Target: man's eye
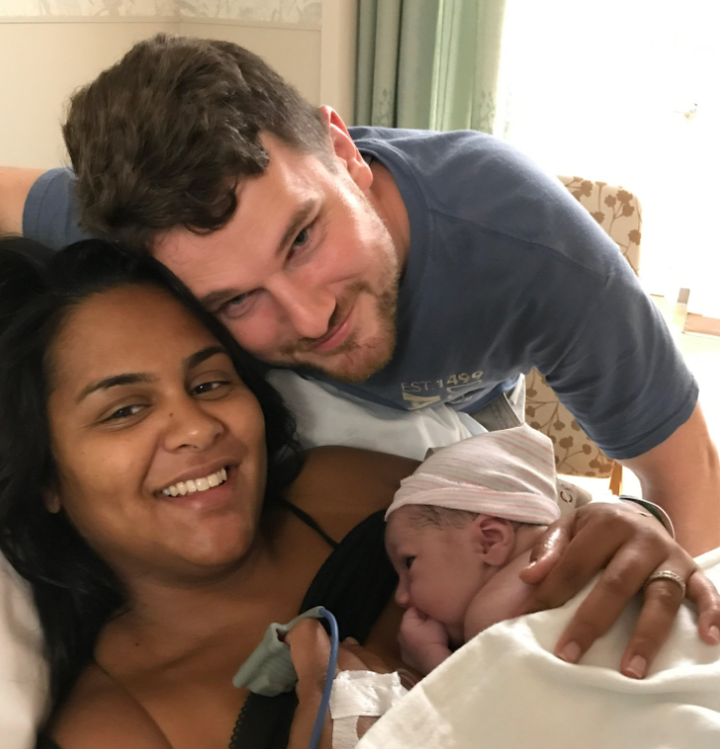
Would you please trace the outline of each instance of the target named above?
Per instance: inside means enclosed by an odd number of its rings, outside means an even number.
[[[294,248],[300,247],[306,244],[309,239],[309,232],[308,228],[304,228],[306,229],[301,230],[294,240],[293,245]]]
[[[252,291],[247,293],[240,294],[225,302],[224,302],[216,314],[231,318],[235,318],[240,316],[246,312],[249,308],[252,297]]]
[[[291,259],[296,255],[304,250],[309,243],[310,239],[310,227],[307,227],[298,233],[288,253],[287,258]]]
[[[406,557],[404,562],[407,569],[410,569],[415,559],[415,556],[409,556],[407,557]]]

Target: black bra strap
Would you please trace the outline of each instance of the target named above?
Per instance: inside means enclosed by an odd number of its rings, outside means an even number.
[[[313,517],[283,497],[280,497],[279,500],[282,505],[308,526],[317,532],[328,544],[331,548],[335,549],[340,545],[326,533]]]

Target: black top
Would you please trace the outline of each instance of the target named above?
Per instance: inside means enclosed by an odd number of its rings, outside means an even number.
[[[376,512],[357,525],[339,544],[333,541],[311,517],[287,501],[284,505],[301,520],[318,532],[334,549],[314,578],[301,604],[300,612],[321,605],[333,613],[337,620],[341,639],[351,636],[361,643],[365,641],[372,627],[388,603],[397,585],[397,577],[385,552],[384,543],[384,511]],[[237,720],[230,743],[230,749],[285,749],[289,739],[290,728],[297,702],[294,691],[272,697],[251,694],[246,701]],[[42,734],[38,737],[36,749],[61,749],[53,740]]]

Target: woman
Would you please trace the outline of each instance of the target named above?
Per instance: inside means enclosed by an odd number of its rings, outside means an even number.
[[[19,240],[0,249],[0,501],[2,551],[32,585],[47,643],[55,710],[48,732],[63,749],[128,747],[154,749],[241,746],[305,746],[317,703],[312,667],[297,687],[301,705],[291,726],[295,696],[265,702],[231,686],[232,675],[253,650],[270,621],[289,621],[298,611],[321,603],[337,614],[343,638],[351,635],[395,669],[400,664],[396,642],[400,614],[390,600],[396,582],[382,549],[382,509],[389,504],[400,479],[414,469],[413,461],[343,448],[324,448],[309,454],[301,467],[294,446],[292,421],[279,400],[226,332],[161,265],[94,240],[76,245],[49,259],[29,260],[29,254],[45,255],[44,249]],[[668,553],[664,545],[660,557],[640,573],[645,577]],[[691,561],[682,569],[695,580]],[[268,735],[252,734],[259,725]]]

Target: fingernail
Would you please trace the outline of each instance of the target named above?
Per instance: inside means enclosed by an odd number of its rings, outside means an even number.
[[[577,642],[571,641],[566,645],[558,655],[563,660],[569,663],[576,663],[581,654],[581,649]]]
[[[715,645],[720,642],[720,629],[716,625],[712,625],[709,629],[708,633],[709,639],[711,639]]]
[[[347,637],[346,639],[345,637],[344,643],[354,645],[359,645],[359,643],[355,638],[351,637]]]
[[[647,668],[647,661],[642,655],[636,655],[631,660],[629,664],[624,671],[624,675],[630,678],[638,679],[642,679],[645,675]]]

